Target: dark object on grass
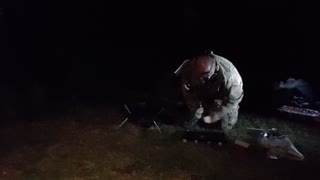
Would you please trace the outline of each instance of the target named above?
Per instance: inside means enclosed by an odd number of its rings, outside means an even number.
[[[186,130],[184,133],[182,138],[183,142],[187,142],[190,141],[196,143],[200,142],[201,143],[212,144],[216,144],[221,145],[227,143],[227,139],[225,134],[224,133],[219,131],[205,130]]]

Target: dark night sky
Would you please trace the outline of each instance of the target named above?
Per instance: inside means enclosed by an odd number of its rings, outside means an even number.
[[[17,0],[10,2],[9,6],[1,9],[1,44],[3,52],[1,56],[2,89],[8,89],[19,92],[27,88],[35,81],[52,93],[60,95],[68,95],[83,91],[90,95],[100,95],[104,93],[113,92],[107,90],[132,87],[141,89],[153,87],[154,83],[166,74],[173,71],[184,59],[190,57],[193,52],[202,48],[211,49],[216,53],[229,59],[236,65],[244,80],[247,99],[267,99],[269,89],[274,81],[285,80],[290,77],[305,78],[317,87],[317,80],[314,73],[319,69],[315,66],[316,48],[312,43],[316,42],[314,21],[316,17],[312,11],[299,2],[286,0],[280,1],[273,0],[256,2],[252,0],[238,2],[229,0],[222,3],[191,1],[192,0],[167,3],[163,2],[127,2],[93,1],[83,2],[77,1],[71,2],[33,2]]]

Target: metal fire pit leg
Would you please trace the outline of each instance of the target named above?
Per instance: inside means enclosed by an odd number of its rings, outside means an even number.
[[[128,117],[126,117],[118,127],[117,129],[120,129],[125,122],[130,118]],[[128,108],[126,104],[124,104],[124,106],[128,113],[131,114],[131,112],[129,108]]]
[[[129,117],[125,118],[125,120],[119,125],[117,129],[120,129],[122,126],[129,118],[127,118]]]
[[[153,121],[159,132],[161,133],[161,129],[160,128],[155,121]]]

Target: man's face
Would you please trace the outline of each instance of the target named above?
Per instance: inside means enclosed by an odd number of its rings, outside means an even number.
[[[199,57],[195,60],[194,69],[195,75],[199,78],[202,83],[203,83],[207,82],[205,81],[211,78],[215,71],[215,64],[213,59],[209,57]]]

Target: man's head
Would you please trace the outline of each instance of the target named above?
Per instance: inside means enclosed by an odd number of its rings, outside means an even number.
[[[201,81],[201,82],[205,82],[206,80],[210,79],[215,72],[216,69],[216,65],[215,61],[214,56],[211,51],[207,53],[204,53],[194,58],[193,63],[192,70],[195,76],[199,77]]]

